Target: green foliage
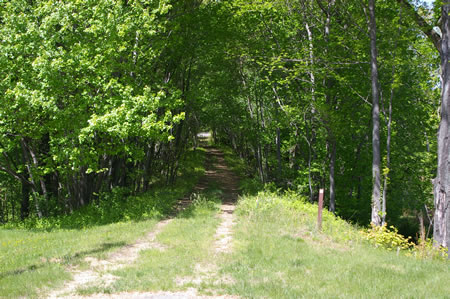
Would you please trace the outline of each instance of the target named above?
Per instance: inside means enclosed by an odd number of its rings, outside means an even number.
[[[448,249],[443,247],[436,248],[433,239],[427,239],[425,240],[419,239],[418,244],[414,244],[414,249],[412,254],[416,257],[417,257],[421,259],[434,259],[447,261],[448,259]]]
[[[274,189],[293,189],[313,201],[321,187],[329,190],[331,161],[334,156],[336,214],[361,226],[369,224],[371,179],[370,130],[371,117],[369,73],[369,44],[366,16],[359,0],[327,2],[327,8],[319,1],[203,1],[197,0],[183,1],[161,0],[137,1],[83,0],[66,2],[13,0],[0,3],[0,41],[0,92],[3,96],[0,107],[0,184],[8,196],[7,204],[0,208],[9,215],[40,218],[69,213],[90,204],[97,207],[84,210],[93,219],[132,219],[160,213],[149,210],[139,216],[140,198],[134,198],[136,211],[129,210],[119,195],[107,195],[125,189],[130,195],[148,191],[152,182],[163,181],[170,186],[175,182],[187,149],[196,142],[195,135],[202,129],[211,130],[216,142],[229,146],[241,159],[227,158],[241,177],[241,191],[254,195],[268,183],[274,184]],[[379,85],[382,96],[381,117],[382,170],[387,180],[387,221],[397,227],[401,233],[414,235],[414,224],[410,220],[424,205],[431,206],[431,179],[435,176],[436,154],[435,134],[438,122],[439,76],[439,55],[398,1],[380,0],[377,4]],[[392,113],[390,166],[386,157],[388,103],[392,96]],[[439,0],[433,8],[416,7],[430,22],[439,20]]]
[[[0,267],[2,271],[0,277],[0,297],[12,298],[38,296],[38,291],[43,292],[42,287],[56,287],[69,277],[66,271],[66,265],[82,265],[84,257],[89,256],[101,257],[113,250],[132,242],[152,229],[156,222],[172,213],[175,203],[189,193],[198,180],[204,173],[204,149],[189,152],[180,169],[180,180],[169,188],[163,184],[154,186],[151,191],[137,195],[130,195],[130,191],[125,188],[116,188],[111,192],[101,194],[99,200],[76,211],[69,215],[45,218],[40,219],[32,217],[23,222],[9,222],[0,228]],[[201,195],[195,204],[193,215],[200,217],[206,217],[217,210],[216,204],[212,204]],[[211,200],[217,201],[217,196]]]
[[[128,188],[131,193],[148,190],[150,182],[164,176],[167,182],[174,183],[179,165],[189,145],[185,140],[193,134],[182,124],[190,119],[185,106],[185,79],[162,79],[168,73],[182,73],[181,59],[176,55],[167,55],[174,43],[173,39],[167,40],[167,30],[173,30],[186,20],[167,21],[170,15],[183,8],[182,4],[174,5],[169,1],[73,1],[67,2],[15,0],[1,3],[0,16],[1,21],[0,36],[2,43],[0,51],[0,91],[6,96],[0,105],[0,169],[18,183],[27,186],[22,190],[23,200],[14,197],[13,212],[18,214],[20,204],[23,218],[33,215],[40,217],[75,210],[96,199],[116,201],[112,196],[96,196],[116,188]],[[110,215],[116,219],[126,216]],[[111,202],[111,206],[117,206],[118,202]],[[102,203],[97,203],[102,210]]]
[[[377,226],[372,224],[370,228],[366,230],[362,231],[364,237],[372,243],[377,247],[381,247],[390,250],[406,250],[414,247],[414,244],[410,241],[411,239],[410,237],[406,238],[398,233],[398,230],[393,226],[389,226],[389,228],[386,223],[381,226]]]
[[[98,200],[90,204],[79,209],[68,215],[61,215],[45,218],[29,217],[25,221],[9,222],[1,227],[11,229],[44,230],[49,231],[61,229],[85,229],[90,227],[104,225],[119,222],[136,221],[140,221],[148,219],[159,219],[173,212],[174,204],[192,189],[199,179],[204,173],[204,162],[205,154],[203,149],[198,149],[188,153],[188,157],[184,162],[180,170],[180,180],[175,184],[169,187],[164,184],[157,184],[149,191],[133,196],[128,188],[114,188],[111,192],[107,192],[100,194]]]

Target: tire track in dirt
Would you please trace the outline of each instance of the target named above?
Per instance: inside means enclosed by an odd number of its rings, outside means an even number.
[[[54,291],[48,295],[48,298],[74,298],[73,293],[80,287],[86,284],[95,283],[101,283],[105,285],[109,285],[119,278],[111,274],[103,273],[102,272],[110,271],[120,269],[133,262],[138,258],[141,251],[151,249],[155,249],[164,250],[164,246],[156,241],[156,236],[174,219],[167,219],[157,223],[154,229],[148,234],[144,238],[140,239],[134,243],[123,247],[116,251],[111,253],[107,259],[100,260],[93,257],[87,257],[83,260],[89,263],[91,269],[85,270],[80,270],[76,268],[71,270],[73,274],[73,279],[65,283],[62,288]]]

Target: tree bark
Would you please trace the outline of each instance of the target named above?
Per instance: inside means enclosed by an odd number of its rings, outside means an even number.
[[[377,56],[376,37],[375,0],[369,0],[369,17],[370,15],[369,24],[370,41],[371,57],[371,75],[372,97],[372,149],[373,153],[372,170],[373,180],[372,203],[372,207],[371,222],[377,226],[381,226],[380,210],[381,212],[381,191],[380,168],[380,123],[379,116],[380,112],[379,103],[378,74]]]
[[[387,127],[386,156],[386,163],[387,173],[385,173],[384,178],[383,188],[382,203],[382,224],[385,224],[386,220],[386,211],[387,191],[388,183],[389,179],[390,165],[391,143],[392,119],[392,101],[394,93],[393,87],[391,90],[391,95],[389,99],[389,104],[387,120]]]
[[[22,187],[22,191],[21,189],[22,196],[20,212],[20,216],[21,220],[23,220],[29,216],[30,208],[30,187],[28,183],[23,182],[21,183]]]
[[[435,209],[433,231],[434,245],[448,247],[450,243],[450,211],[448,194],[450,193],[449,162],[449,154],[450,156],[448,141],[449,135],[449,124],[450,84],[450,71],[448,67],[450,52],[450,25],[449,21],[450,5],[450,1],[446,0],[442,1],[441,8],[441,26],[442,38],[434,28],[435,26],[430,25],[414,8],[407,0],[397,0],[414,18],[415,22],[422,32],[428,37],[440,54],[441,60],[441,83],[442,87],[441,94],[441,119],[438,134],[438,166],[437,177],[433,180],[434,188],[434,205]]]
[[[450,161],[449,157],[450,153],[449,148],[449,121],[450,87],[450,71],[449,67],[450,45],[450,20],[449,16],[450,10],[450,1],[446,0],[442,7],[442,32],[441,55],[442,88],[441,111],[441,119],[438,134],[438,169],[437,176],[434,182],[434,202],[435,206],[434,225],[433,237],[436,246],[448,247],[450,243],[450,210],[449,206],[450,186]]]
[[[282,170],[281,151],[281,145],[280,130],[279,126],[277,126],[276,131],[276,140],[277,158],[277,177],[278,181],[280,181],[282,177]]]
[[[333,213],[335,213],[336,206],[335,201],[335,171],[336,151],[336,144],[335,140],[333,140],[330,145],[331,146],[330,151],[330,167],[329,171],[330,191],[330,200],[329,211]]]

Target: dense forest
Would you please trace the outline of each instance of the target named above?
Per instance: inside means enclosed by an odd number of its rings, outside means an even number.
[[[18,221],[31,217],[46,217],[69,213],[83,206],[102,200],[102,194],[121,187],[134,194],[148,190],[157,179],[169,185],[176,180],[179,164],[188,149],[197,145],[197,133],[210,129],[216,142],[229,145],[249,166],[248,175],[272,188],[293,190],[312,201],[316,200],[320,188],[325,188],[327,208],[342,218],[362,225],[392,223],[402,234],[416,236],[421,225],[437,245],[448,246],[450,239],[450,217],[449,128],[450,74],[448,67],[450,44],[450,2],[436,0],[434,5],[404,0],[148,0],[96,1],[10,0],[0,2],[0,190],[0,222]]]

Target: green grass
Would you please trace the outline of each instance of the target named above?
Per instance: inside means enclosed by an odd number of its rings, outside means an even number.
[[[63,280],[71,277],[65,271],[65,266],[81,263],[84,257],[89,256],[101,257],[112,250],[116,249],[129,243],[141,236],[147,231],[152,229],[157,220],[152,219],[139,222],[123,222],[79,230],[55,230],[51,232],[40,231],[36,232],[24,230],[0,230],[1,245],[0,250],[0,263],[1,267],[0,280],[0,297],[19,297],[23,296],[30,297],[37,296],[40,288],[60,285]]]
[[[218,284],[214,280],[204,285],[204,290],[217,289],[222,293],[237,295],[246,298],[382,298],[450,298],[450,270],[449,263],[445,261],[422,260],[381,249],[374,248],[362,239],[357,229],[325,212],[324,217],[324,233],[318,233],[315,226],[317,206],[287,197],[281,197],[271,194],[260,194],[259,196],[243,198],[240,203],[237,211],[239,219],[235,227],[234,253],[222,256],[220,272],[221,277],[229,277]]]
[[[139,258],[132,266],[118,270],[111,273],[121,278],[108,287],[104,287],[97,285],[90,285],[79,290],[80,295],[85,295],[93,293],[111,293],[137,291],[182,290],[192,285],[180,283],[184,278],[192,279],[195,274],[195,265],[202,262],[208,262],[211,255],[211,247],[219,220],[216,216],[220,202],[218,198],[218,191],[209,191],[204,194],[196,195],[193,204],[170,223],[165,228],[157,237],[157,241],[164,249],[152,249],[142,252]]]
[[[66,266],[77,265],[83,266],[83,260],[85,256],[103,257],[109,252],[132,242],[152,229],[157,221],[172,212],[173,206],[177,199],[181,198],[190,191],[204,172],[204,150],[198,148],[195,152],[191,152],[185,161],[177,183],[170,187],[164,186],[158,186],[149,192],[135,196],[126,197],[120,190],[110,194],[106,194],[103,202],[99,205],[90,205],[70,215],[39,220],[32,219],[22,223],[12,223],[0,228],[0,298],[34,297],[41,296],[47,290],[61,285],[70,275],[66,270]]]

